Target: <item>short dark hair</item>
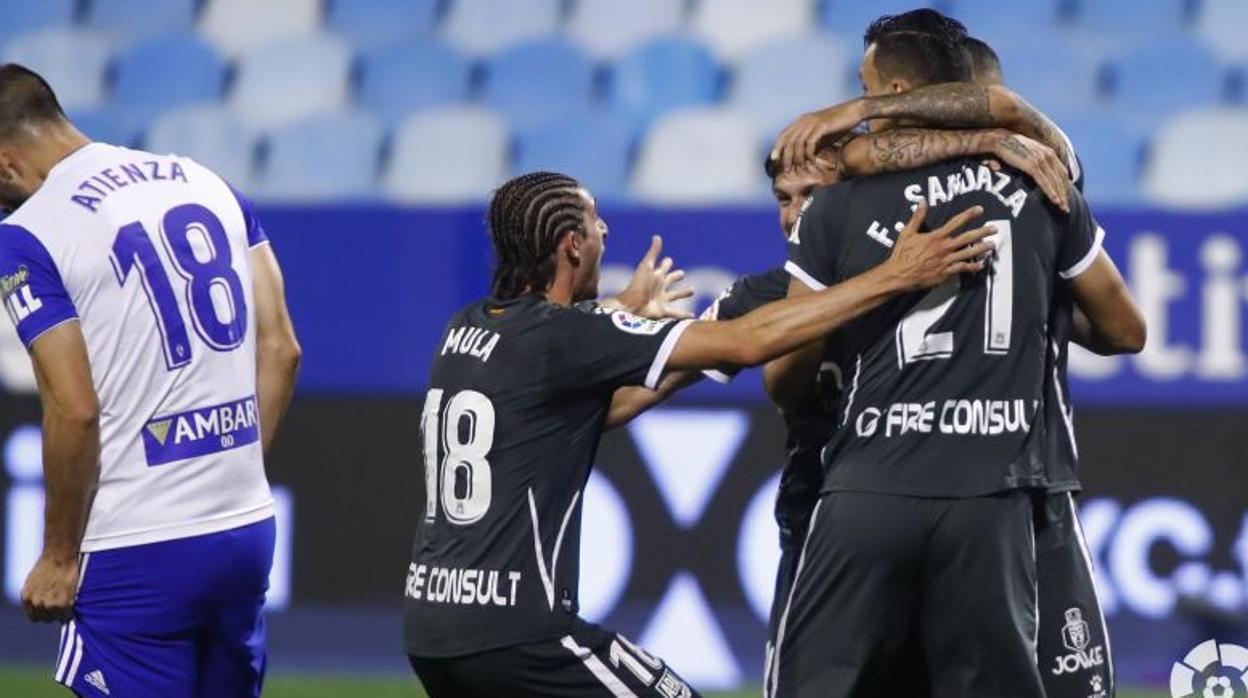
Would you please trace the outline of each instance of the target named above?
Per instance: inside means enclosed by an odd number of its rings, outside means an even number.
[[[967,37],[963,44],[971,63],[972,71],[978,80],[980,75],[994,72],[999,75],[1003,75],[1000,59],[995,51],[986,41],[973,37]]]
[[[775,179],[781,174],[781,164],[779,158],[769,154],[764,162],[764,171],[766,175],[772,182],[774,184]]]
[[[969,82],[974,78],[967,52],[960,43],[936,35],[914,32],[900,32],[881,35],[872,42],[875,46],[875,65],[883,80],[905,79],[915,88],[946,82]]]
[[[496,299],[510,299],[529,292],[544,292],[553,281],[556,268],[555,252],[564,235],[571,232],[583,232],[583,217],[587,209],[580,183],[572,177],[554,172],[539,171],[521,175],[506,182],[495,191],[488,208],[487,221],[496,260],[491,291]]]
[[[878,41],[883,35],[907,32],[926,34],[944,38],[955,43],[960,43],[968,37],[968,30],[963,23],[936,10],[929,8],[921,8],[894,15],[883,15],[870,24],[864,35],[864,48]]]
[[[28,125],[64,120],[66,116],[50,85],[38,74],[21,65],[11,63],[0,66],[0,139],[10,139]]]

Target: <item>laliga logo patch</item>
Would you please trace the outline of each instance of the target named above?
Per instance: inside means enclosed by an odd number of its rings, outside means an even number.
[[[625,311],[615,311],[611,316],[614,325],[619,329],[630,334],[643,335],[656,335],[670,320],[653,320],[639,317]]]
[[[1220,644],[1211,639],[1195,647],[1180,661],[1173,665],[1170,678],[1170,688],[1173,698],[1186,698],[1196,696],[1203,698],[1245,698],[1248,694],[1248,649],[1227,643]]]

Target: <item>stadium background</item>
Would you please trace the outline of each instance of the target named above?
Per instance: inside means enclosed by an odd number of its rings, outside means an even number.
[[[542,167],[567,170],[595,189],[612,230],[603,292],[622,284],[652,232],[661,232],[704,306],[737,275],[775,265],[782,254],[761,165],[767,146],[787,118],[855,95],[860,32],[873,17],[920,3],[877,0],[5,0],[0,1],[0,60],[22,62],[46,75],[76,121],[96,139],[195,156],[253,195],[282,261],[305,358],[298,394],[270,467],[284,514],[271,606],[272,672],[277,678],[340,673],[400,680],[394,695],[414,695],[398,645],[400,589],[421,494],[417,433],[425,377],[441,326],[452,310],[487,291],[489,247],[481,225],[483,199],[510,173]],[[1001,52],[1007,82],[1065,127],[1087,167],[1087,193],[1110,236],[1107,242],[1150,320],[1150,346],[1136,358],[1100,359],[1078,353],[1071,364],[1086,493],[1081,504],[1124,683],[1162,690],[1172,663],[1203,639],[1248,644],[1248,263],[1248,4],[1240,0],[936,0]],[[700,687],[730,689],[758,682],[765,611],[777,552],[769,512],[783,429],[751,372],[729,387],[704,385],[606,439],[585,501],[584,613],[612,623],[665,657]],[[0,333],[0,548],[5,600],[0,606],[0,667],[0,695],[35,695],[28,668],[50,665],[56,631],[26,624],[13,600],[40,544],[42,499],[37,405],[24,351],[5,322]],[[322,694],[372,696],[362,686],[341,684]]]

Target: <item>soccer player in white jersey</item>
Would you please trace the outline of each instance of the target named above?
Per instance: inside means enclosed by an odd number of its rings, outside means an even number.
[[[290,399],[300,355],[285,302],[280,269],[250,202],[215,174],[187,157],[142,152],[90,141],[67,120],[47,82],[21,65],[0,65],[0,204],[12,213],[0,226],[0,296],[33,360],[43,409],[46,504],[44,548],[22,591],[23,606],[32,620],[64,622],[54,678],[81,696],[178,697],[260,695],[265,668],[263,605],[274,546],[274,507],[264,470],[264,456]]]

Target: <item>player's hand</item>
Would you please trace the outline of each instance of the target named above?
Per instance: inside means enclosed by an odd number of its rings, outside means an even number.
[[[996,229],[990,226],[959,232],[973,220],[983,214],[982,206],[973,206],[954,216],[942,226],[928,233],[919,233],[928,211],[926,202],[919,202],[910,220],[898,237],[888,260],[881,267],[895,276],[903,288],[910,290],[935,287],[956,274],[978,272],[984,268],[987,254],[995,248],[995,244],[986,238],[996,234]]]
[[[32,621],[41,622],[67,621],[71,619],[79,580],[79,565],[76,557],[67,562],[50,557],[45,553],[40,558],[28,576],[21,592],[21,601],[27,617]]]
[[[1065,212],[1069,212],[1068,192],[1070,185],[1067,166],[1052,148],[1020,134],[1009,132],[1003,132],[994,149],[995,156],[1007,164],[1023,172],[1032,178],[1052,202]]]
[[[685,278],[684,270],[673,270],[674,263],[670,256],[658,262],[662,247],[662,238],[654,234],[649,250],[639,263],[627,288],[616,297],[617,301],[633,314],[652,319],[671,318],[682,319],[693,318],[692,313],[678,306],[679,302],[691,297],[695,294],[691,288],[673,289],[674,285]]]
[[[804,114],[782,131],[771,153],[771,158],[779,161],[781,171],[786,171],[801,163],[813,161],[822,148],[830,145],[861,123],[862,105],[857,99],[825,109]]]

